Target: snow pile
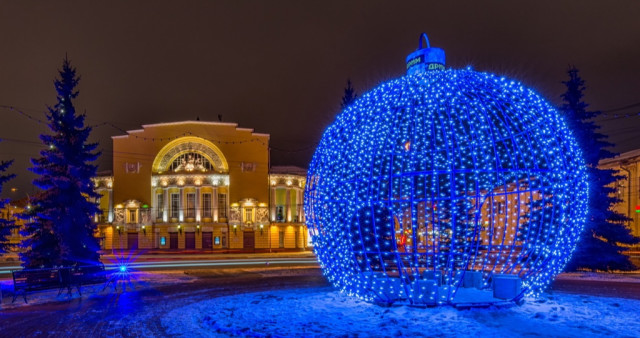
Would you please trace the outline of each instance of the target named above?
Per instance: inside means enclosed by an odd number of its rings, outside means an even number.
[[[418,308],[403,306],[386,308],[358,300],[327,287],[321,288],[286,290],[224,297],[194,303],[171,311],[161,322],[169,334],[193,337],[217,335],[266,336],[307,336],[316,337],[350,335],[379,336],[432,336],[436,335],[475,336],[508,336],[535,335],[573,337],[604,336],[620,336],[637,337],[640,330],[637,314],[640,310],[640,301],[623,299],[564,294],[544,294],[539,300],[528,300],[522,307],[458,310],[452,307]]]

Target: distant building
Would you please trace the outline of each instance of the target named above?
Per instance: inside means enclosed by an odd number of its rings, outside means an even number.
[[[599,167],[605,169],[611,169],[616,170],[620,178],[615,184],[616,193],[621,202],[614,206],[615,210],[631,219],[628,225],[631,229],[634,236],[640,236],[640,149],[636,149],[628,152],[623,153],[613,158],[604,160],[599,163]]]
[[[0,218],[7,220],[13,220],[17,227],[11,230],[11,234],[8,239],[9,243],[12,245],[9,249],[9,252],[16,253],[19,251],[19,245],[22,239],[22,237],[19,232],[24,225],[24,220],[17,216],[24,211],[28,207],[28,203],[27,199],[20,199],[22,200],[11,201],[6,203],[3,208],[0,209]]]
[[[101,245],[104,250],[135,249],[216,250],[304,250],[307,246],[308,237],[302,210],[302,199],[306,173],[304,169],[293,167],[276,167],[269,173],[269,134],[254,133],[252,129],[239,128],[233,123],[193,121],[180,122],[145,125],[139,130],[128,131],[127,135],[113,136],[113,173],[103,174],[94,179],[95,188],[102,196],[98,202],[102,211],[96,218]]]

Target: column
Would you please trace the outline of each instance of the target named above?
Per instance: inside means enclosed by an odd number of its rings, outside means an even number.
[[[195,212],[196,210],[195,216],[196,222],[200,222],[201,220],[201,208],[202,210],[200,203],[201,198],[200,193],[200,187],[196,187],[195,202]]]
[[[213,220],[214,222],[218,222],[218,188],[216,187],[213,188],[212,197],[212,212]]]
[[[184,199],[184,189],[185,188],[181,187],[179,189],[179,222],[183,222],[184,220],[184,204],[185,206]]]
[[[297,199],[296,201],[297,205],[296,206],[297,210],[298,220],[300,223],[304,223],[304,215],[303,200],[304,190],[300,189],[297,189],[297,193],[296,195]]]
[[[113,222],[114,216],[113,211],[114,213],[113,206],[114,208],[113,201],[113,193],[112,189],[109,189],[108,192],[108,200],[109,198],[108,207],[108,220],[110,223]]]
[[[168,222],[169,210],[169,199],[168,188],[166,187],[164,188],[163,189],[163,222]]]
[[[285,221],[288,222],[292,221],[291,220],[291,213],[290,196],[290,192],[291,188],[289,187],[287,188],[286,189],[286,194],[285,209],[286,209],[285,213],[286,217]]]
[[[276,220],[276,188],[273,186],[271,186],[270,189],[270,202],[269,200],[270,206],[270,210],[271,216],[270,218],[272,222],[275,222]]]

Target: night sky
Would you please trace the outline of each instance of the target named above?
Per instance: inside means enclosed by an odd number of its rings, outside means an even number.
[[[66,53],[81,76],[76,110],[86,112],[88,125],[98,125],[91,136],[103,151],[98,170],[110,170],[113,156],[110,136],[123,134],[122,130],[140,129],[142,124],[201,119],[239,123],[240,127],[271,134],[272,164],[306,166],[322,133],[337,113],[347,78],[351,78],[358,93],[364,93],[384,81],[404,75],[406,55],[416,49],[421,31],[428,33],[432,45],[446,49],[448,67],[471,67],[512,77],[534,88],[555,104],[559,104],[568,65],[576,65],[587,83],[586,100],[592,108],[611,112],[607,115],[640,113],[640,1],[458,1],[447,5],[424,1],[298,1],[78,1],[7,1],[0,3],[0,106],[13,106],[36,119],[44,120],[45,106],[56,104],[53,81]],[[25,169],[43,146],[37,135],[48,130],[45,125],[9,109],[0,107],[0,160],[16,159],[10,171],[19,175],[4,187],[3,195],[16,199],[36,191],[30,183],[34,176]],[[640,148],[640,139],[634,131],[640,127],[640,117],[604,118],[602,125],[619,152]]]

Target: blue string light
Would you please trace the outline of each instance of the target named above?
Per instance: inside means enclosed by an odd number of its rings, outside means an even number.
[[[479,288],[489,288],[496,273],[512,275],[521,278],[522,290],[514,300],[539,294],[562,269],[570,258],[584,225],[587,211],[588,180],[581,152],[571,132],[557,111],[537,93],[516,81],[470,69],[444,69],[444,54],[429,52],[438,56],[438,67],[429,66],[426,58],[416,59],[415,52],[408,58],[409,74],[382,84],[359,98],[342,112],[325,132],[311,162],[305,194],[305,211],[315,250],[324,273],[332,284],[349,294],[368,300],[421,302],[444,304],[453,302],[466,274],[479,276]]]

